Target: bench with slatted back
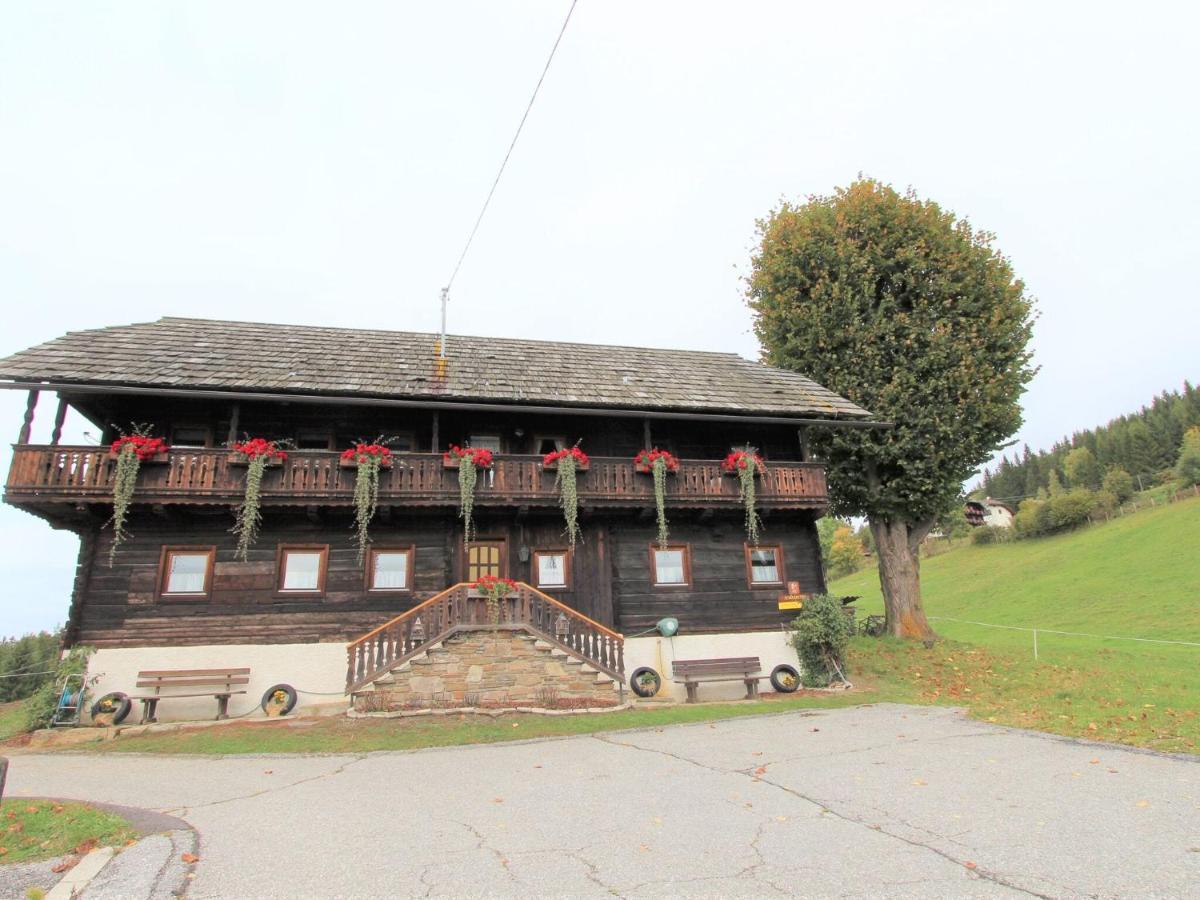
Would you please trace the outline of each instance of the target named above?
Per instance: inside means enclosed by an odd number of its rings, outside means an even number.
[[[227,718],[229,698],[234,694],[246,694],[246,689],[235,689],[239,685],[248,685],[250,668],[229,668],[225,669],[158,670],[139,671],[136,684],[138,688],[153,688],[155,693],[129,697],[142,703],[141,723],[152,723],[156,721],[157,706],[159,701],[209,696],[217,699],[217,720]],[[184,689],[185,693],[174,693],[178,689]],[[162,693],[168,689],[173,693]]]
[[[765,676],[758,674],[762,669],[759,657],[742,657],[740,658],[728,658],[677,660],[673,661],[673,672],[676,683],[684,683],[687,693],[687,703],[695,702],[698,685],[703,682],[744,681],[746,688],[746,699],[755,699],[758,695],[758,681]]]

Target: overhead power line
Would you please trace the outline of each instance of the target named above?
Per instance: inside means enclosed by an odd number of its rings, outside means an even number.
[[[445,345],[445,305],[448,299],[449,291],[467,255],[515,147],[568,25],[578,0],[572,0],[565,18],[512,139],[486,197],[448,281],[442,291],[442,339],[441,344],[443,356]]]

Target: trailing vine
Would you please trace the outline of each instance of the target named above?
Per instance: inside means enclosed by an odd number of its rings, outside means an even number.
[[[381,437],[375,443],[360,442],[354,447],[343,451],[341,458],[343,462],[352,463],[357,469],[353,499],[355,508],[354,528],[357,534],[358,562],[362,562],[370,542],[369,527],[377,508],[379,488],[379,469],[391,466],[391,452]]]
[[[661,547],[666,547],[669,535],[668,522],[665,510],[665,496],[667,475],[678,471],[679,461],[671,453],[655,448],[650,450],[642,449],[634,458],[635,467],[652,474],[657,515],[657,540]]]
[[[517,583],[510,579],[489,575],[485,575],[480,577],[473,586],[483,593],[490,623],[494,625],[499,625],[499,604],[500,600],[517,590]]]
[[[135,490],[141,463],[156,458],[170,449],[162,438],[150,437],[148,425],[135,425],[131,435],[123,435],[111,444],[110,451],[116,458],[113,491],[113,514],[109,521],[112,525],[114,534],[109,551],[109,567],[113,565],[118,548],[130,536],[125,526]]]
[[[578,521],[579,504],[577,489],[577,472],[589,466],[589,458],[578,446],[574,447],[546,454],[543,458],[543,467],[556,466],[556,486],[559,490],[561,504],[566,524],[565,532],[571,549],[582,536]]]
[[[756,489],[755,478],[766,470],[763,459],[748,445],[744,450],[733,451],[725,459],[722,464],[723,471],[738,476],[740,496],[745,510],[745,526],[748,539],[754,546],[759,543],[762,522],[756,510]]]
[[[448,466],[457,466],[459,473],[460,501],[459,515],[464,521],[464,542],[469,544],[475,534],[473,511],[479,469],[491,469],[493,464],[493,452],[485,448],[460,447],[452,444],[443,455],[444,463]]]
[[[286,460],[287,454],[274,443],[259,437],[232,445],[235,461],[247,464],[247,473],[243,501],[237,513],[235,524],[231,530],[238,538],[235,556],[243,562],[247,560],[249,547],[255,542],[262,521],[261,510],[261,485],[266,468],[272,459]]]

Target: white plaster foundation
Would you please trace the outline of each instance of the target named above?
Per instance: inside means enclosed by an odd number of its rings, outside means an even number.
[[[669,638],[650,636],[626,639],[624,653],[626,682],[637,667],[646,666],[655,669],[663,680],[658,697],[682,701],[686,700],[686,690],[683,684],[674,683],[671,676],[672,662],[676,659],[697,659],[758,656],[762,664],[762,674],[767,676],[776,665],[785,663],[799,669],[797,655],[783,630],[718,634],[682,634]],[[733,682],[718,682],[700,685],[697,698],[701,701],[739,699],[745,697],[745,685],[741,680]],[[766,680],[759,683],[760,690],[773,690]]]
[[[257,645],[214,645],[171,647],[137,647],[100,649],[90,658],[88,676],[100,678],[90,689],[89,703],[110,692],[117,691],[133,696],[151,693],[153,689],[137,689],[137,671],[163,669],[191,669],[250,668],[249,684],[245,686],[246,693],[232,695],[229,705],[230,717],[252,712],[251,717],[264,715],[258,707],[263,693],[274,684],[288,683],[299,692],[296,713],[303,713],[307,708],[336,705],[344,711],[349,700],[344,694],[347,660],[345,643],[305,643]],[[178,721],[212,719],[216,716],[216,701],[212,696],[165,701],[159,704],[156,716],[159,721]],[[140,720],[141,706],[137,702],[124,724],[135,724]],[[84,711],[83,722],[90,722],[90,711]],[[164,693],[187,693],[188,688]]]
[[[136,687],[138,670],[250,667],[250,680],[245,693],[230,698],[229,716],[262,716],[259,705],[263,693],[274,684],[290,683],[299,693],[296,712],[301,714],[319,707],[346,709],[350,700],[343,694],[347,661],[344,643],[306,643],[254,645],[214,645],[171,647],[136,647],[100,649],[90,658],[89,677],[99,676],[90,690],[90,703],[109,692],[118,691],[134,696],[148,692]],[[650,636],[626,639],[624,653],[626,682],[635,669],[645,665],[658,671],[664,683],[657,697],[682,701],[686,699],[685,687],[671,681],[671,663],[676,659],[758,656],[765,676],[780,662],[799,668],[796,654],[783,630],[740,633],[679,635],[669,638]],[[216,713],[216,701],[210,697],[180,699],[161,703],[156,714],[159,722],[213,719]],[[701,700],[733,700],[746,695],[743,682],[704,683],[697,694]],[[140,704],[136,703],[125,724],[134,724],[140,719]],[[769,683],[763,681],[759,689],[770,690]],[[83,720],[91,721],[86,711]]]

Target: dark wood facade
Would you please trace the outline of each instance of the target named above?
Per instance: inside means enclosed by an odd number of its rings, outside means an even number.
[[[269,512],[259,539],[245,563],[235,558],[228,510],[214,507],[164,515],[142,509],[130,523],[131,537],[119,550],[111,568],[107,558],[112,532],[95,528],[83,534],[77,583],[69,621],[69,640],[99,647],[349,641],[468,576],[460,523],[452,512],[384,516],[371,531],[376,546],[413,548],[411,590],[384,593],[368,592],[345,510],[308,514],[279,510]],[[685,633],[775,629],[785,618],[776,607],[781,587],[751,587],[746,570],[741,517],[722,515],[703,520],[681,511],[672,523],[671,545],[687,544],[691,559],[691,584],[685,588],[653,586],[649,553],[654,537],[653,522],[637,514],[589,516],[583,523],[583,538],[570,553],[570,577],[567,589],[544,588],[545,592],[588,617],[628,635],[648,629],[662,616],[676,616]],[[561,518],[547,514],[516,516],[488,512],[478,518],[478,541],[503,543],[503,575],[533,583],[532,562],[537,551],[566,549]],[[799,582],[804,592],[820,592],[824,586],[812,513],[770,517],[762,545],[780,546],[787,579]],[[216,548],[208,596],[179,598],[162,595],[163,548]],[[318,596],[289,596],[278,593],[278,551],[281,547],[329,547],[322,591]]]

